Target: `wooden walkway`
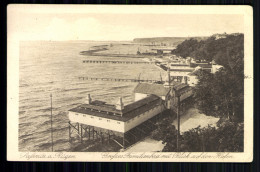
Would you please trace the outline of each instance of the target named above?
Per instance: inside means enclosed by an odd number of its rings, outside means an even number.
[[[83,60],[83,63],[106,63],[121,64],[155,64],[155,62],[151,62],[139,61],[111,61],[97,60]]]
[[[158,80],[153,80],[145,79],[147,80],[143,79],[135,79],[119,78],[104,78],[88,77],[79,77],[80,80],[91,80],[95,81],[93,80],[109,81],[124,82],[147,82],[151,83],[158,82],[162,82]]]

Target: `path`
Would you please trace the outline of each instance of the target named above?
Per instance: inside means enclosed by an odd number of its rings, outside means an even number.
[[[219,119],[220,118],[210,117],[212,116],[207,116],[198,112],[198,110],[194,108],[192,108],[188,110],[185,115],[181,116],[180,123],[181,123],[180,128],[181,132],[184,132],[197,127],[200,125],[201,127],[205,127],[209,125],[216,125],[216,124]],[[134,145],[128,149],[126,149],[126,152],[151,152],[162,151],[164,144],[162,144],[162,141],[160,141],[154,140],[149,137],[147,137],[147,138],[140,142]],[[177,120],[174,120],[172,124],[175,125],[177,124]]]

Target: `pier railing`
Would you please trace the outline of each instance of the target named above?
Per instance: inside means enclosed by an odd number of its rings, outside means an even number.
[[[152,62],[138,61],[109,61],[105,60],[107,61],[101,60],[83,60],[83,63],[106,63],[121,64],[154,64],[157,62]]]
[[[155,83],[161,83],[161,84],[165,83],[165,81],[152,79],[141,79],[125,78],[114,78],[98,77],[86,77],[82,76],[84,77],[78,77],[79,80],[83,80],[98,81],[105,81],[122,82],[138,82]],[[183,76],[171,76],[171,80],[178,82],[181,82],[183,80]],[[184,81],[187,82],[187,80]]]
[[[80,80],[94,80],[92,81],[96,80],[105,81],[109,81],[124,82],[150,82],[148,83],[163,82],[158,80],[144,79],[136,79],[120,78],[109,78],[99,77],[101,78],[95,77],[79,77]]]

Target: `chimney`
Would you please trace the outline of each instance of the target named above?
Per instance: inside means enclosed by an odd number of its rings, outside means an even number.
[[[168,67],[167,71],[168,77],[168,82],[169,86],[171,81],[169,80],[171,80],[170,75],[170,63],[168,63]]]
[[[124,109],[124,105],[122,101],[122,97],[119,97],[119,100],[116,104],[116,109],[119,110],[123,110]]]
[[[182,77],[182,82],[181,83],[185,84],[185,76]]]
[[[91,104],[92,98],[91,100],[90,94],[88,94],[85,101],[86,104]]]
[[[168,65],[167,74],[165,83],[164,84],[165,87],[170,87],[171,83],[170,69],[169,64]]]

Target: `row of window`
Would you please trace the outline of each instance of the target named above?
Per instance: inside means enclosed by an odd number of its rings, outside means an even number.
[[[120,116],[120,114],[109,112],[95,109],[90,108],[80,107],[81,108],[85,109],[86,110],[90,110],[94,112],[104,113],[107,114]]]
[[[141,116],[146,114],[147,113],[148,113],[158,107],[159,106],[157,106],[153,108],[148,110],[148,111],[145,112],[137,116],[137,118],[140,118]],[[133,120],[135,119],[133,118],[128,121],[126,122],[128,123]],[[92,116],[90,118],[94,119],[96,117]],[[98,119],[100,120],[104,119],[100,117]],[[110,122],[109,118],[108,120],[107,118],[107,122]],[[75,115],[80,115],[77,113],[75,113]],[[87,116],[83,114],[83,117],[85,117]],[[119,124],[121,123],[117,121],[117,124]]]
[[[94,119],[96,117],[92,116],[90,118]],[[75,113],[75,115],[80,115],[77,113]],[[83,117],[85,117],[87,116],[83,114]],[[101,120],[103,119],[99,117],[99,120]],[[110,122],[110,120],[107,120],[107,122]],[[120,122],[117,122],[117,124],[120,124]]]
[[[161,105],[159,105],[155,107],[151,109],[150,109],[147,111],[139,115],[134,118],[133,118],[126,122],[129,123],[131,121],[132,121],[136,118],[140,118],[140,117],[145,115],[147,113],[153,110],[159,106]]]

